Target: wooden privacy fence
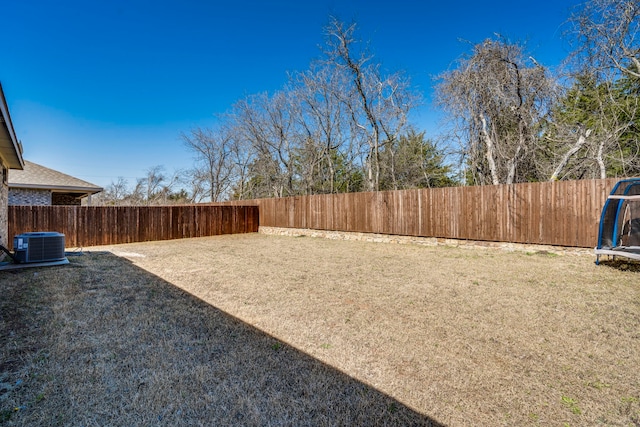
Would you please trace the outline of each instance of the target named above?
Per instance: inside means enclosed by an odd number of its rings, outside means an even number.
[[[9,237],[28,231],[58,231],[65,234],[67,247],[101,245],[205,236],[258,231],[258,225],[276,227],[376,233],[384,234],[581,247],[596,247],[598,227],[602,206],[617,179],[564,181],[491,186],[462,187],[307,196],[237,201],[222,204],[150,207],[9,206]]]
[[[599,221],[604,201],[617,179],[530,183],[506,185],[444,188],[292,197],[277,199],[259,199],[250,202],[260,206],[260,226],[314,229],[444,238],[582,247],[596,247]]]
[[[56,231],[65,234],[65,243],[67,247],[78,247],[209,236],[238,233],[257,232],[259,223],[258,207],[254,206],[181,205],[177,206],[138,207],[134,206],[112,207],[51,206],[10,206],[8,210],[9,238],[24,232],[39,231]]]

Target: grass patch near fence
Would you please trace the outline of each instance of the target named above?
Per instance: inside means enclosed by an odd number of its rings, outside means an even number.
[[[467,249],[337,241],[313,238],[298,239],[253,234],[112,246],[112,254],[74,257],[70,266],[0,275],[0,290],[9,289],[10,304],[3,300],[0,337],[3,341],[0,405],[9,425],[51,425],[51,418],[61,425],[193,425],[430,425],[640,425],[640,276],[633,263],[616,263],[594,266],[594,257],[511,253],[493,249]],[[15,308],[13,317],[4,318],[5,305]]]

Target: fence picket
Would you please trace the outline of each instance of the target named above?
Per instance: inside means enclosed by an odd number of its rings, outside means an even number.
[[[257,232],[259,223],[258,206],[245,206],[179,205],[181,206],[143,207],[136,206],[116,207],[44,206],[8,206],[9,238],[22,233],[37,231],[56,231],[65,234],[66,247],[78,247],[197,237],[235,233]]]
[[[293,213],[287,210],[293,202],[290,198],[227,202],[236,206],[249,203],[260,206],[260,225],[274,227],[297,228],[299,224],[309,224],[310,228],[351,232],[365,232],[473,240],[555,245],[573,247],[594,247],[596,243],[600,213],[609,192],[618,178],[588,180],[528,183],[508,185],[421,189],[391,192],[304,196],[301,199],[312,198],[314,209],[301,210],[297,215],[306,215],[295,221],[290,220]]]

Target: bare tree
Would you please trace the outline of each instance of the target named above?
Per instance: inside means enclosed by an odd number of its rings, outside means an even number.
[[[295,154],[298,142],[295,131],[295,121],[292,94],[286,91],[280,91],[271,96],[265,93],[248,97],[236,103],[230,115],[235,133],[235,138],[246,143],[245,147],[250,149],[253,153],[250,157],[251,163],[248,168],[255,179],[249,183],[251,197],[281,197],[296,194],[295,185]]]
[[[588,0],[572,16],[570,20],[570,29],[567,35],[574,43],[576,48],[572,55],[573,59],[597,72],[605,72],[612,69],[631,77],[640,78],[640,3],[636,0]]]
[[[438,102],[449,115],[454,134],[462,144],[461,151],[468,169],[468,178],[475,184],[497,184],[527,181],[535,176],[534,155],[538,141],[539,123],[548,113],[553,99],[553,82],[546,69],[524,53],[523,47],[500,38],[496,40],[489,39],[473,47],[473,55],[460,59],[457,68],[441,75],[436,89]]]
[[[137,184],[141,191],[144,195],[143,199],[145,204],[154,204],[156,200],[160,195],[162,191],[162,185],[166,178],[164,174],[164,167],[160,165],[156,165],[147,169],[145,178],[139,178]]]
[[[346,75],[345,85],[339,93],[347,114],[351,121],[351,138],[362,141],[368,145],[364,163],[368,190],[378,190],[380,179],[380,153],[385,144],[393,141],[404,131],[408,121],[408,115],[419,99],[418,94],[411,90],[409,80],[401,73],[382,75],[379,64],[373,62],[373,56],[360,47],[355,37],[356,23],[347,25],[337,19],[333,18],[325,30],[327,35],[326,54],[328,63]]]
[[[178,169],[173,171],[171,175],[163,174],[163,183],[156,195],[154,202],[157,204],[163,204],[184,203],[186,200],[184,196],[185,190],[176,188],[183,182],[184,171]]]
[[[598,76],[590,72],[578,76],[572,85],[558,102],[551,116],[549,125],[545,134],[546,146],[553,170],[551,180],[562,179],[603,178],[610,176],[627,176],[640,172],[640,143],[637,123],[640,108],[640,80],[623,76],[618,82],[598,81]]]
[[[576,48],[569,57],[571,85],[554,110],[546,137],[551,142],[546,147],[561,148],[551,155],[560,159],[553,162],[556,166],[550,179],[594,177],[599,178],[620,175],[626,176],[640,172],[640,130],[637,125],[640,112],[640,5],[636,0],[591,0],[579,6],[571,17],[566,35]]]
[[[196,129],[188,136],[183,136],[186,146],[193,151],[200,162],[190,174],[193,195],[200,195],[205,187],[209,189],[228,183],[224,194],[237,198],[280,197],[294,195],[380,189],[381,159],[380,153],[389,145],[387,152],[393,151],[399,136],[408,129],[408,114],[421,97],[410,88],[409,80],[401,73],[382,74],[379,66],[360,47],[355,38],[355,25],[347,26],[334,18],[327,28],[327,44],[324,57],[312,63],[309,70],[291,75],[288,84],[279,91],[248,96],[238,101],[224,117],[222,125],[214,130]],[[211,193],[211,199],[215,200],[218,195]]]
[[[231,145],[230,159],[234,166],[235,171],[231,197],[235,199],[245,199],[249,197],[248,190],[250,177],[249,172],[249,168],[254,160],[255,153],[252,150],[248,141],[238,137],[239,133],[234,129],[230,131],[234,136],[232,147]]]
[[[93,200],[93,205],[114,206],[122,204],[122,201],[125,200],[129,193],[127,180],[123,177],[118,177],[116,181],[111,183],[105,187],[103,191],[95,196]]]
[[[150,167],[146,171],[146,175],[142,178],[138,178],[135,186],[132,192],[127,197],[131,204],[158,205],[168,204],[173,193],[175,186],[180,182],[181,172],[177,171],[170,175],[166,174],[164,166],[160,165]]]
[[[193,195],[199,202],[205,193],[212,203],[220,201],[228,196],[234,181],[235,167],[233,156],[235,142],[231,133],[224,126],[213,129],[203,129],[198,127],[191,130],[190,135],[182,134],[182,140],[186,147],[195,154],[196,166],[189,174]]]
[[[340,191],[345,183],[345,177],[351,176],[348,170],[357,156],[348,131],[349,118],[344,105],[341,101],[343,88],[349,85],[345,80],[346,76],[334,67],[320,61],[315,61],[307,71],[293,74],[291,78],[292,91],[294,92],[298,110],[296,114],[301,141],[300,148],[300,174],[304,181],[304,194],[325,193],[334,193]]]
[[[111,182],[102,193],[98,194],[95,200],[96,205],[111,206],[122,206],[159,205],[181,203],[186,203],[191,201],[185,189],[175,190],[178,185],[182,183],[185,175],[182,171],[178,170],[171,175],[167,175],[163,166],[158,166],[149,167],[145,172],[145,176],[141,178],[137,178],[134,186],[131,189],[128,182],[124,177],[119,177],[116,182]]]

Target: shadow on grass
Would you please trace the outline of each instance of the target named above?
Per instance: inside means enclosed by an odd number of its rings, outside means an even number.
[[[640,261],[633,260],[622,257],[617,257],[617,258],[601,260],[599,265],[602,266],[616,269],[621,271],[625,271],[640,272]]]
[[[3,350],[0,354],[0,424],[13,425],[294,425],[332,426],[343,425],[442,425],[389,396],[235,318],[123,259],[108,253],[90,253],[72,259],[68,266],[18,271],[0,275],[1,308],[0,337]]]

